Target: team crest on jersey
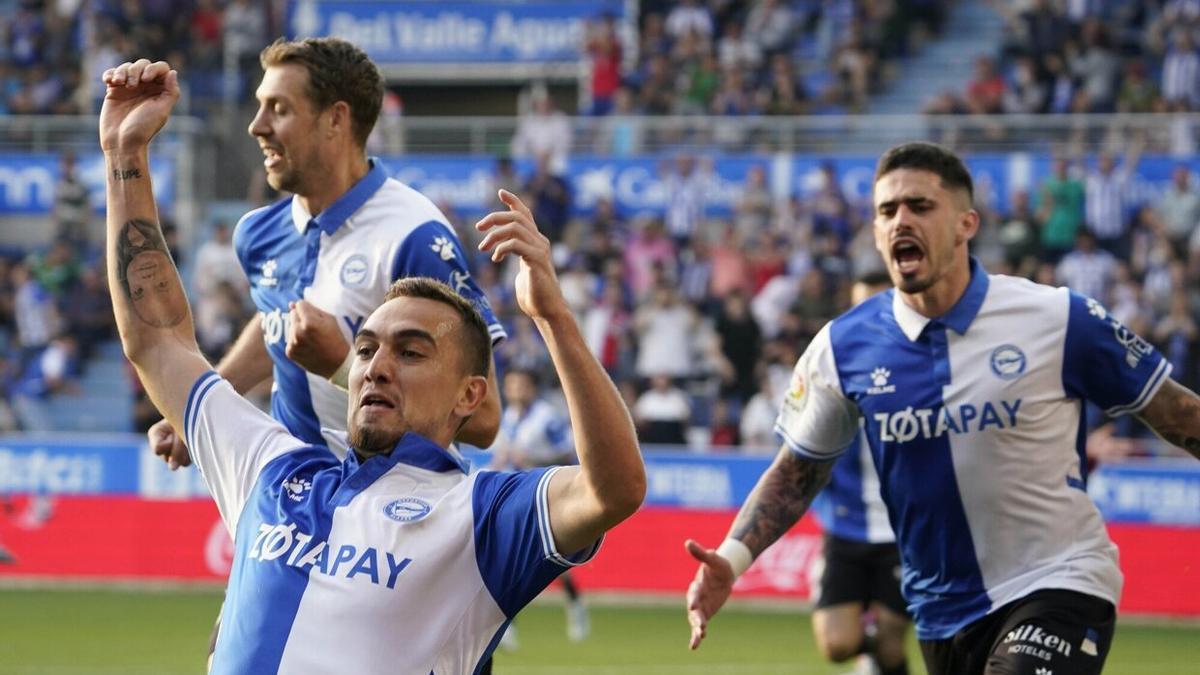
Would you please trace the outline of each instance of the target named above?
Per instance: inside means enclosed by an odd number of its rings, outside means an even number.
[[[385,515],[398,522],[411,522],[418,521],[424,518],[431,512],[432,506],[424,500],[414,497],[406,497],[389,502],[383,509]]]
[[[354,254],[345,261],[340,271],[340,280],[343,286],[350,288],[359,288],[365,285],[367,277],[368,268],[368,264],[366,256],[359,254]]]
[[[889,384],[889,380],[891,376],[890,370],[884,367],[877,367],[871,372],[870,376],[873,386],[867,388],[866,393],[870,395],[893,393],[897,390],[895,384]]]
[[[1013,380],[1021,376],[1025,371],[1027,364],[1026,356],[1018,347],[1006,344],[996,348],[991,355],[990,362],[993,373],[998,377],[1005,380]]]
[[[453,245],[449,237],[443,236],[437,236],[430,247],[434,252],[438,254],[443,261],[449,261],[454,259],[456,255]]]
[[[282,485],[286,494],[289,499],[295,502],[300,502],[304,500],[313,485],[308,477],[293,476],[284,480]]]
[[[261,264],[261,275],[259,283],[260,286],[269,287],[277,285],[278,280],[275,276],[278,264],[275,259],[270,259]]]

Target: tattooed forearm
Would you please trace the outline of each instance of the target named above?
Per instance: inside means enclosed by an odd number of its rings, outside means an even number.
[[[177,272],[159,228],[156,224],[140,219],[133,219],[122,225],[116,244],[117,273],[123,295],[129,300],[136,315],[143,323],[160,328],[175,327],[185,319],[187,312],[187,304]]]
[[[1144,409],[1139,413],[1139,417],[1164,440],[1186,450],[1200,460],[1200,397],[1186,387],[1168,378]]]
[[[134,168],[132,169],[113,169],[112,174],[114,180],[127,180],[138,179],[142,177],[142,171],[138,168]]]
[[[763,476],[739,512],[730,532],[731,537],[741,540],[756,557],[779,538],[796,523],[808,508],[813,499],[829,480],[833,463],[809,461],[785,448]]]

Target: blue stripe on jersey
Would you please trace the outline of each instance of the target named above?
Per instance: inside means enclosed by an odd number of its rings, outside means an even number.
[[[480,313],[494,343],[504,338],[506,334],[501,324],[495,315],[485,295],[475,282],[466,265],[467,258],[459,240],[447,224],[436,220],[430,220],[415,228],[404,240],[392,265],[391,280],[413,277],[430,277],[446,283],[462,296],[471,302]],[[431,251],[439,255],[430,255]]]
[[[944,323],[931,322],[916,341],[910,342],[901,330],[891,310],[893,291],[871,298],[832,322],[830,337],[844,394],[857,402],[863,414],[868,442],[881,479],[881,493],[895,527],[904,567],[902,588],[910,610],[917,619],[920,639],[940,639],[950,635],[969,622],[984,615],[991,607],[955,474],[949,434],[918,435],[901,444],[883,437],[877,414],[894,419],[893,413],[916,409],[940,410],[944,405],[942,389],[951,374]],[[982,295],[986,293],[986,274],[977,271],[966,294],[945,319],[953,328],[966,328],[982,303]]]
[[[863,498],[863,483],[861,434],[858,434],[842,455],[834,463],[829,484],[819,494],[811,507],[823,530],[840,538],[868,543],[866,504]]]
[[[479,472],[471,499],[475,521],[475,552],[479,571],[490,594],[507,617],[511,618],[565,569],[555,561],[546,545],[553,540],[546,523],[540,522],[540,514],[545,511],[544,490],[539,490],[541,480],[552,473],[552,469],[537,469],[526,472]],[[538,508],[529,509],[529,504],[539,504]]]
[[[1079,458],[1079,466],[1080,478],[1076,479],[1069,475],[1065,478],[1069,486],[1086,491],[1088,471],[1086,451],[1087,430],[1087,405],[1081,401],[1076,440],[1076,452]]]
[[[203,398],[221,379],[215,371],[209,370],[198,378],[190,390],[185,407],[184,418],[183,441],[188,448],[193,447],[192,431],[194,426],[196,416]]]
[[[1069,314],[1064,349],[1063,384],[1065,390],[1071,397],[1093,401],[1111,416],[1139,411],[1145,405],[1170,373],[1171,367],[1159,352],[1113,317],[1099,302],[1071,291],[1069,299]]]
[[[307,586],[311,568],[284,564],[282,558],[269,565],[251,557],[254,546],[269,547],[270,541],[260,541],[263,527],[294,522],[296,531],[310,533],[312,541],[327,541],[332,527],[332,497],[342,484],[344,471],[335,470],[339,462],[323,447],[309,447],[283,455],[268,463],[260,474],[239,519],[235,540],[239,548],[229,580],[230,594],[244,589],[253,601],[233,595],[227,598],[221,616],[222,623],[211,673],[277,673],[302,597]],[[289,495],[282,495],[284,480],[303,477],[312,483],[301,502],[292,501]],[[314,565],[321,568],[329,562],[325,554]]]

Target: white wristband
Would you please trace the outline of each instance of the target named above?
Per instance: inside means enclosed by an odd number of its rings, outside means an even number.
[[[749,568],[754,560],[752,552],[744,543],[739,540],[731,538],[727,538],[720,545],[716,551],[716,553],[727,560],[732,566],[734,577],[737,578]]]
[[[343,391],[348,391],[348,375],[355,353],[352,346],[344,361],[329,379],[330,382]]]

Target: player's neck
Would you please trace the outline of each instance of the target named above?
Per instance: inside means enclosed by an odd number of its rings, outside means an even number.
[[[297,195],[301,204],[311,216],[317,216],[346,193],[350,188],[367,174],[370,167],[365,155],[355,154],[343,159],[343,161],[330,163],[327,170],[313,180],[314,185],[308,186],[304,193]]]
[[[947,313],[964,294],[971,281],[971,267],[969,259],[957,262],[939,279],[927,289],[918,293],[906,293],[897,289],[903,302],[918,313],[928,318],[938,318]]]

